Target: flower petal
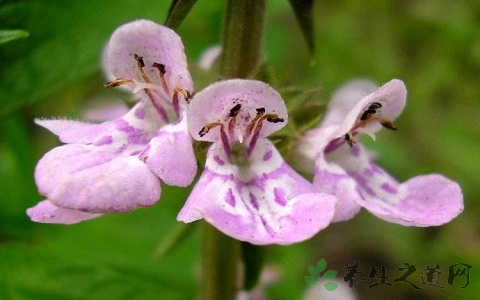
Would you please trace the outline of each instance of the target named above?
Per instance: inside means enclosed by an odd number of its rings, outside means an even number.
[[[253,163],[245,169],[241,166],[232,165],[222,156],[224,152],[219,143],[213,144],[207,155],[206,168],[177,218],[179,221],[190,222],[203,218],[224,233],[237,239],[259,245],[268,244],[288,244],[305,240],[311,237],[329,224],[334,213],[336,198],[332,196],[316,192],[313,186],[299,175],[285,163],[276,149],[268,140],[263,139],[258,142],[254,155],[260,158],[264,163]]]
[[[158,80],[158,70],[153,65],[154,63],[163,64],[165,68],[165,79],[170,91],[169,95],[163,94],[164,99],[171,99],[175,88],[179,88],[190,91],[193,91],[193,83],[189,72],[183,44],[180,37],[171,29],[148,20],[137,20],[121,26],[113,33],[106,47],[103,57],[106,70],[117,78],[124,79],[133,79],[141,82],[145,82],[144,78],[140,77],[135,54],[143,58],[145,65],[144,69],[149,78],[157,85],[162,85]]]
[[[78,211],[76,210],[63,208],[56,206],[49,201],[45,200],[40,202],[35,206],[31,208],[27,209],[27,214],[33,222],[38,222],[43,223],[66,224],[72,224],[91,219],[101,216],[101,214],[95,214]]]
[[[339,127],[337,131],[332,135],[332,139],[337,138],[343,138],[346,133],[350,131],[366,109],[374,102],[379,102],[382,106],[377,111],[375,115],[391,121],[395,120],[400,114],[405,106],[406,102],[406,96],[407,92],[404,84],[401,80],[393,79],[385,84],[377,90],[358,101],[346,115],[343,122]],[[370,122],[364,126],[359,128],[357,131],[366,133],[372,136],[376,132],[382,128],[381,124],[378,122]]]
[[[331,99],[326,113],[321,124],[321,127],[333,125],[340,125],[349,111],[358,102],[367,95],[375,91],[377,87],[372,81],[363,79],[357,79],[348,82],[343,85],[337,90],[336,90]]]
[[[441,175],[435,174],[417,176],[405,182],[398,187],[405,196],[396,204],[384,206],[374,205],[368,202],[361,204],[372,213],[378,217],[387,221],[407,226],[416,226],[420,227],[437,226],[442,225],[449,222],[460,214],[463,210],[463,196],[459,185]]]
[[[148,167],[167,184],[176,186],[185,187],[191,184],[197,172],[197,165],[190,134],[188,132],[186,117],[184,117],[179,123],[167,125],[161,128],[154,138],[150,142],[145,150],[140,154],[140,158],[145,161]]]
[[[127,150],[131,153],[140,151],[160,128],[163,122],[150,101],[140,101],[126,114],[122,118],[98,124],[92,124],[74,121],[64,120],[36,120],[36,123],[48,129],[59,136],[61,141],[67,143],[93,144],[111,152],[122,152]]]
[[[214,142],[220,139],[220,135],[214,130],[202,136],[198,133],[205,125],[218,122],[223,123],[227,123],[229,119],[229,113],[236,105],[240,104],[243,110],[255,113],[257,109],[262,108],[268,113],[276,114],[285,120],[282,122],[264,122],[258,137],[265,137],[274,132],[282,128],[287,122],[287,110],[282,98],[276,91],[267,84],[260,81],[240,79],[232,79],[214,83],[196,94],[191,101],[188,107],[188,127],[193,138],[197,140]],[[241,123],[248,123],[255,115],[250,118],[237,119],[237,126]]]
[[[75,144],[71,144],[58,147],[53,149],[43,156],[37,165],[35,172],[35,179],[40,193],[46,196],[56,206],[92,213],[118,213],[128,211],[141,206],[150,206],[157,202],[160,196],[160,186],[158,178],[150,171],[146,165],[135,156],[119,156],[112,153],[99,151],[95,146]]]
[[[463,210],[463,198],[460,187],[454,182],[440,175],[433,174],[415,177],[401,184],[380,168],[371,162],[363,147],[358,143],[352,148],[344,145],[329,155],[329,159],[338,163],[356,181],[360,198],[353,198],[362,206],[378,217],[393,223],[414,226],[437,226],[449,222]],[[340,198],[340,195],[335,195]]]

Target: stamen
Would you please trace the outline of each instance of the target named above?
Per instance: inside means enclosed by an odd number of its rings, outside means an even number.
[[[230,111],[228,115],[228,117],[236,117],[238,114],[241,108],[241,104],[236,104]]]
[[[174,91],[176,93],[181,94],[187,103],[193,98],[193,94],[187,90],[186,90],[179,88],[175,88]]]
[[[384,119],[378,118],[379,121],[382,126],[387,129],[393,130],[397,130],[397,128],[393,123],[392,121]]]
[[[223,124],[218,122],[214,122],[206,125],[199,131],[199,136],[202,137],[206,134],[212,129],[218,126],[220,127],[220,136],[226,153],[229,158],[231,153],[231,148],[229,140],[224,128]]]
[[[256,110],[257,114],[256,115],[250,122],[247,126],[246,129],[246,137],[250,136],[254,127],[256,123],[265,113],[265,108],[261,107],[263,108],[257,108]]]
[[[229,112],[228,117],[231,118],[228,124],[228,132],[231,137],[234,135],[234,130],[236,123],[236,117],[239,113],[241,108],[241,104],[236,104]],[[240,137],[241,141],[240,141],[241,143],[243,139],[241,138]]]
[[[144,58],[136,54],[134,54],[135,59],[137,62],[137,69],[138,69],[143,80],[147,83],[152,83],[150,79],[144,71],[145,64],[143,59]]]
[[[364,127],[369,123],[373,121],[377,121],[384,127],[391,130],[397,130],[392,121],[375,115],[377,113],[377,109],[381,108],[382,104],[378,102],[372,102],[368,107],[362,114],[359,121],[356,122],[349,132],[345,134],[344,138],[347,144],[352,148],[356,141],[353,135],[355,131],[359,128]]]
[[[155,62],[154,64],[153,62],[153,67],[154,67],[158,69],[158,78],[162,86],[162,87],[167,94],[169,93],[169,89],[165,78],[166,68],[165,70],[165,65],[160,63]]]
[[[217,122],[213,123],[211,123],[204,126],[199,132],[199,136],[202,137],[206,134],[212,129],[218,126],[224,127],[222,126],[225,126],[221,123]]]
[[[265,120],[273,123],[284,122],[284,119],[279,117],[277,114],[264,114],[265,110],[266,109],[262,108],[260,110],[261,115],[259,114],[259,109],[257,109],[257,114],[256,118],[253,120],[257,119],[256,122],[256,126],[253,132],[253,135],[250,141],[250,143],[248,149],[248,153],[249,155],[255,146],[259,136],[259,134],[263,126],[263,121]]]
[[[112,88],[117,87],[121,85],[124,85],[134,83],[134,81],[133,80],[125,79],[116,79],[105,83],[104,86],[106,88]]]
[[[145,64],[143,60],[143,57],[140,56],[136,54],[134,54],[134,57],[137,62],[137,65],[139,69],[141,69],[145,67]]]
[[[351,132],[349,132],[345,134],[344,138],[347,143],[350,147],[353,147],[355,143],[356,145],[356,140]]]
[[[265,114],[265,108],[258,108],[256,109],[257,113],[257,116]]]

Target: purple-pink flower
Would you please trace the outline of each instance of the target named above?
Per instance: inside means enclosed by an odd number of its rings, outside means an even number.
[[[333,217],[336,200],[333,196],[317,192],[313,185],[296,173],[283,159],[273,144],[265,137],[285,126],[288,117],[285,105],[279,94],[267,84],[252,80],[234,79],[215,83],[195,95],[188,107],[188,127],[195,140],[213,142],[207,153],[205,168],[200,178],[179,214],[177,219],[186,222],[192,222],[203,218],[224,233],[237,239],[255,244],[287,244],[306,240],[328,225]]]
[[[408,226],[434,226],[441,225],[450,221],[463,211],[463,195],[458,184],[439,174],[422,175],[410,179],[403,183],[397,181],[373,162],[372,157],[357,138],[360,133],[365,133],[373,137],[380,128],[396,129],[393,122],[403,109],[406,103],[406,88],[402,81],[394,79],[377,89],[365,81],[355,81],[343,87],[334,95],[324,119],[320,126],[307,133],[300,148],[302,153],[308,157],[315,159],[314,184],[319,191],[334,194],[339,200],[333,221],[343,221],[352,218],[362,207],[378,217],[387,221]]]
[[[123,117],[99,124],[86,123],[68,120],[36,120],[36,123],[55,133],[65,145],[54,148],[42,157],[35,170],[35,178],[39,192],[47,198],[26,212],[36,222],[71,224],[96,217],[102,214],[121,213],[143,206],[151,206],[159,200],[161,191],[159,178],[167,184],[185,187],[193,181],[197,168],[192,142],[187,126],[186,107],[193,85],[187,66],[183,43],[178,35],[168,28],[143,19],[120,26],[112,35],[105,49],[102,63],[113,80],[107,83],[108,87],[122,86],[134,93],[137,103]]]

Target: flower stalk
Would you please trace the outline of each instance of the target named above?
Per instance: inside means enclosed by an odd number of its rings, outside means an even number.
[[[223,51],[220,68],[220,75],[224,78],[245,78],[252,77],[259,63],[265,11],[265,0],[228,0],[223,28],[223,36],[222,43]],[[202,246],[200,298],[212,300],[221,299],[233,299],[240,288],[238,278],[240,272],[239,268],[241,260],[241,243],[234,239],[224,234],[205,222],[202,234]]]

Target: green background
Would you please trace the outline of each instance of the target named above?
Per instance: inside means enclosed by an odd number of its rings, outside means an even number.
[[[378,163],[402,181],[420,174],[440,173],[460,183],[465,197],[465,211],[449,224],[436,228],[403,227],[381,221],[364,211],[350,221],[331,225],[308,242],[289,246],[267,246],[267,265],[277,266],[279,281],[267,287],[266,293],[273,299],[298,299],[308,287],[303,277],[308,275],[307,267],[325,258],[329,269],[338,270],[337,279],[342,281],[346,265],[358,262],[364,278],[373,266],[378,269],[383,265],[390,269],[387,281],[392,282],[403,273],[398,270],[407,262],[416,266],[417,272],[407,279],[423,288],[417,291],[404,282],[370,289],[375,280],[359,281],[355,291],[360,299],[387,297],[393,299],[474,299],[480,291],[480,237],[478,191],[480,179],[480,6],[466,1],[332,1],[316,1],[314,14],[316,51],[313,63],[288,1],[277,0],[268,2],[264,42],[264,58],[273,76],[272,83],[290,104],[296,99],[287,90],[316,90],[313,99],[323,106],[337,87],[352,78],[369,78],[383,84],[392,78],[400,78],[406,83],[408,91],[407,107],[396,122],[399,132],[379,132],[376,143],[366,138],[365,143],[378,152]],[[174,220],[189,191],[164,186],[162,200],[152,208],[142,209],[123,215],[109,216],[71,226],[38,224],[29,221],[24,212],[43,198],[37,193],[33,178],[35,163],[46,151],[59,144],[56,137],[32,123],[34,118],[65,116],[79,119],[87,104],[119,96],[116,92],[104,90],[100,59],[103,46],[114,29],[125,22],[144,17],[161,23],[165,20],[170,1],[89,1],[0,1],[0,29],[23,29],[29,32],[29,37],[0,45],[0,299],[192,299],[197,289],[200,234],[199,223],[189,225],[189,235],[165,256],[159,258],[154,255],[183,225]],[[219,42],[224,8],[223,1],[199,1],[177,31],[184,41],[197,91],[218,78],[214,71],[207,74],[195,66],[203,50]],[[463,290],[461,278],[454,286],[447,285],[448,267],[456,263],[472,264],[469,286]],[[443,269],[439,284],[443,289],[420,284],[422,270],[437,264]]]

